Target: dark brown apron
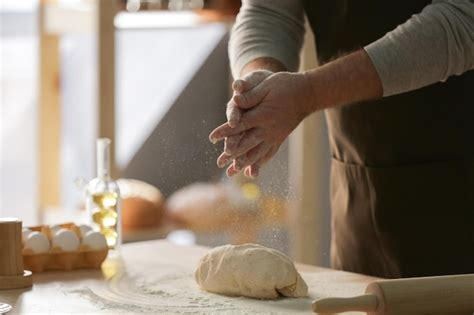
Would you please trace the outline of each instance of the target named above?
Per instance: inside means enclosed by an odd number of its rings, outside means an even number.
[[[331,260],[334,268],[388,278],[449,274],[474,273],[474,74],[471,72],[412,92],[326,111],[331,149],[333,157],[331,179],[332,229]],[[320,64],[369,44],[422,10],[430,1],[333,0],[329,1],[308,0],[305,5],[306,13],[315,34],[318,56]]]

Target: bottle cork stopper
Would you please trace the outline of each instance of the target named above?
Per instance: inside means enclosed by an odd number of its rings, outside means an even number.
[[[13,218],[0,218],[0,289],[10,289],[27,287],[32,286],[32,281],[31,272],[23,269],[22,244],[21,240],[22,234],[22,223],[19,219]]]

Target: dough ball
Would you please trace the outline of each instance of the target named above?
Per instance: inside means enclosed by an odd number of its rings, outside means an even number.
[[[82,240],[82,244],[88,247],[92,250],[99,250],[107,248],[107,243],[105,237],[99,232],[94,231],[90,231],[85,234],[85,235]]]
[[[50,247],[50,243],[48,239],[45,234],[36,231],[32,231],[34,232],[29,233],[24,243],[24,249],[31,250],[34,254],[45,253],[49,251]]]
[[[201,288],[210,292],[232,296],[243,296],[262,299],[274,299],[281,295],[289,297],[306,297],[308,294],[308,288],[305,282],[297,271],[292,261],[285,255],[279,251],[254,244],[246,244],[242,245],[227,245],[214,248],[206,255],[201,260],[195,273],[195,279]]]
[[[63,251],[68,252],[75,251],[79,249],[80,242],[78,236],[73,232],[69,230],[65,229],[59,229],[61,230],[57,231],[52,240],[52,246],[58,248]]]

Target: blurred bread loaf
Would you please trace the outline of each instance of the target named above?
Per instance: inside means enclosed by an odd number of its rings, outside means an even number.
[[[178,190],[169,197],[166,204],[167,213],[171,222],[178,226],[196,231],[207,232],[212,232],[228,230],[233,225],[241,223],[244,218],[254,218],[257,214],[257,209],[256,204],[245,199],[238,187],[230,185],[207,183],[195,183]]]
[[[143,181],[132,179],[118,179],[118,184],[122,198],[122,226],[125,233],[127,232],[147,229],[159,226],[162,222],[164,213],[164,199],[160,191],[155,187]]]

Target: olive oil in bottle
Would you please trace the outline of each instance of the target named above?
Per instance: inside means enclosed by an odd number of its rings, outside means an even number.
[[[120,192],[117,184],[112,179],[110,175],[110,147],[111,141],[107,138],[101,138],[97,140],[96,148],[97,152],[97,177],[90,181],[87,188],[87,207],[90,223],[94,229],[101,232],[105,237],[108,245],[110,249],[119,249],[121,242],[121,205]]]

